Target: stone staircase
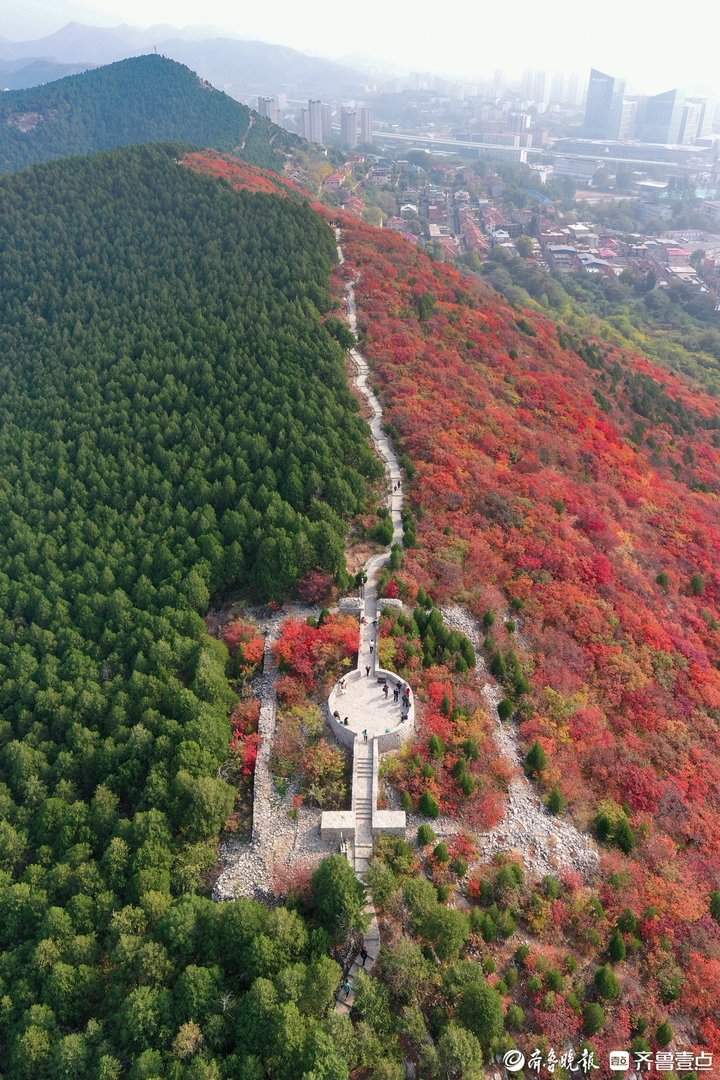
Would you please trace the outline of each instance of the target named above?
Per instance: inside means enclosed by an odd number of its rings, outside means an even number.
[[[341,987],[336,996],[335,1011],[342,1014],[349,1014],[355,1001],[355,992],[354,988],[358,974],[363,970],[369,974],[377,961],[380,951],[381,943],[378,922],[374,907],[369,901],[363,910],[369,921],[368,926],[363,938],[364,947],[367,953],[367,958],[363,966],[359,957],[355,957],[346,977],[352,988],[347,995]]]
[[[355,815],[354,868],[358,876],[363,876],[368,868],[373,849],[372,818],[373,803],[372,790],[373,767],[372,742],[366,742],[356,739],[353,784],[353,810]]]

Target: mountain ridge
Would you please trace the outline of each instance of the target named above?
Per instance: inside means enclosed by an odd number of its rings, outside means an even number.
[[[232,149],[240,148],[248,159],[274,168],[282,165],[284,151],[301,141],[209,84],[186,66],[155,53],[123,60],[37,87],[7,92],[0,97],[0,171],[9,172],[47,160],[146,142],[175,142]]]
[[[482,1076],[482,1060],[573,1043],[602,1061],[615,1046],[720,1050],[716,987],[720,982],[720,576],[717,572],[720,438],[717,401],[647,359],[500,299],[490,286],[437,261],[398,235],[317,203],[289,179],[222,153],[138,147],[44,166],[3,180],[2,330],[3,502],[0,762],[4,767],[0,939],[10,1076],[277,1076],[404,1076],[408,1059],[429,1075]],[[328,959],[329,937],[307,935],[301,915],[238,900],[215,906],[202,894],[235,793],[224,770],[232,703],[225,675],[267,648],[240,619],[232,669],[223,642],[208,640],[201,617],[212,595],[248,583],[261,596],[282,600],[307,571],[346,589],[342,519],[364,507],[365,480],[380,479],[345,380],[349,282],[357,299],[357,331],[403,472],[403,548],[395,548],[378,585],[383,596],[404,602],[378,618],[376,653],[412,686],[419,726],[408,749],[390,760],[382,782],[424,821],[417,835],[378,844],[369,887],[383,917],[383,958],[339,1026],[328,1013],[343,972]],[[558,867],[539,881],[522,861],[533,839],[479,858],[472,829],[487,834],[514,774],[492,751],[489,703],[527,753],[522,763],[548,816],[565,814],[595,836],[603,856],[598,884]],[[302,681],[315,682],[330,615],[321,610],[307,622],[288,621],[274,751],[321,769],[293,733],[323,728],[321,709],[303,705]],[[470,611],[482,663],[444,620],[450,602]],[[250,694],[234,716],[246,778],[253,770]],[[298,887],[310,927],[324,926],[317,877]],[[377,535],[387,514],[374,493],[363,516],[363,539]],[[334,854],[320,877],[352,872],[343,856]],[[331,232],[312,210],[341,227],[342,265]],[[289,787],[295,819],[314,811]],[[182,165],[225,181],[220,185],[185,175]]]

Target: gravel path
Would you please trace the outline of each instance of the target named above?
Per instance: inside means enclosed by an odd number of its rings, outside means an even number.
[[[336,849],[336,845],[322,840],[320,836],[320,809],[302,806],[298,811],[296,822],[289,816],[294,792],[292,785],[283,797],[277,792],[269,765],[275,727],[277,702],[276,693],[277,670],[272,648],[279,635],[282,622],[289,617],[305,618],[319,615],[319,608],[296,605],[287,605],[279,611],[268,615],[265,609],[245,609],[244,614],[254,619],[266,637],[263,671],[251,683],[252,692],[260,701],[259,732],[262,738],[255,769],[253,796],[253,828],[251,840],[242,841],[230,836],[220,841],[221,870],[212,894],[216,900],[232,899],[239,896],[251,896],[267,900],[274,899],[274,874],[286,875],[296,868],[316,863]]]

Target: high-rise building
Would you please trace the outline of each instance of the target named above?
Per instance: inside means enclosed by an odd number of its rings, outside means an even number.
[[[531,117],[529,113],[518,111],[511,111],[508,115],[508,125],[511,132],[515,133],[529,131],[531,124]]]
[[[542,71],[534,71],[532,79],[532,91],[531,98],[536,104],[543,105],[547,105],[550,99],[550,80],[547,74]]]
[[[640,104],[640,99],[636,97],[623,97],[621,105],[616,137],[619,140],[630,140],[635,136]]]
[[[699,136],[700,125],[703,118],[704,102],[697,100],[688,100],[684,103],[682,114],[678,138],[679,143],[685,145],[692,145]]]
[[[576,71],[568,76],[566,87],[566,99],[567,103],[574,106],[578,106],[581,102],[581,86],[580,77]]]
[[[330,105],[324,102],[321,107],[322,129],[322,140],[323,144],[329,143],[332,132],[332,109]]]
[[[344,146],[351,149],[357,147],[357,118],[355,110],[351,108],[343,108],[341,112],[341,141]]]
[[[678,144],[683,119],[684,97],[680,90],[674,89],[648,98],[644,105],[642,120],[639,126],[638,136],[643,142],[663,144]]]
[[[688,98],[684,103],[679,136],[679,142],[686,145],[692,144],[698,139],[706,138],[712,134],[715,104],[711,100],[703,98]]]
[[[257,110],[260,116],[264,117],[277,125],[279,121],[279,111],[277,99],[272,97],[263,97],[259,96]]]
[[[360,139],[360,143],[364,145],[368,145],[372,143],[372,114],[370,109],[366,107],[361,107],[359,115]]]
[[[622,125],[625,82],[596,69],[591,69],[586,104],[584,127],[584,134],[591,138],[619,138]]]
[[[565,100],[565,75],[557,72],[552,78],[550,86],[550,100],[557,103],[564,102]]]
[[[319,144],[323,144],[323,125],[322,102],[318,99],[312,99],[308,101],[307,115],[308,113],[307,134],[304,136],[310,141]]]

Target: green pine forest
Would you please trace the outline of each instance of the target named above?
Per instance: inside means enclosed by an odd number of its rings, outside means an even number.
[[[276,169],[283,161],[283,153],[301,141],[203,81],[186,66],[159,55],[152,54],[124,60],[40,86],[0,94],[0,172],[16,171],[29,165],[74,154],[84,154],[139,143],[177,141],[197,146],[231,150],[242,148],[243,158],[257,165]]]
[[[177,165],[174,146],[144,146],[41,165],[0,181],[0,777],[0,1076],[25,1078],[214,1077],[346,1077],[350,1032],[327,1011],[340,971],[328,955],[328,931],[285,909],[271,911],[248,901],[217,905],[201,892],[234,791],[216,776],[228,746],[230,693],[224,646],[207,636],[202,617],[212,597],[234,588],[263,599],[287,594],[304,572],[318,567],[343,580],[345,522],[365,506],[367,484],[381,472],[344,375],[342,348],[323,325],[335,252],[331,231],[303,202],[234,191]]]

